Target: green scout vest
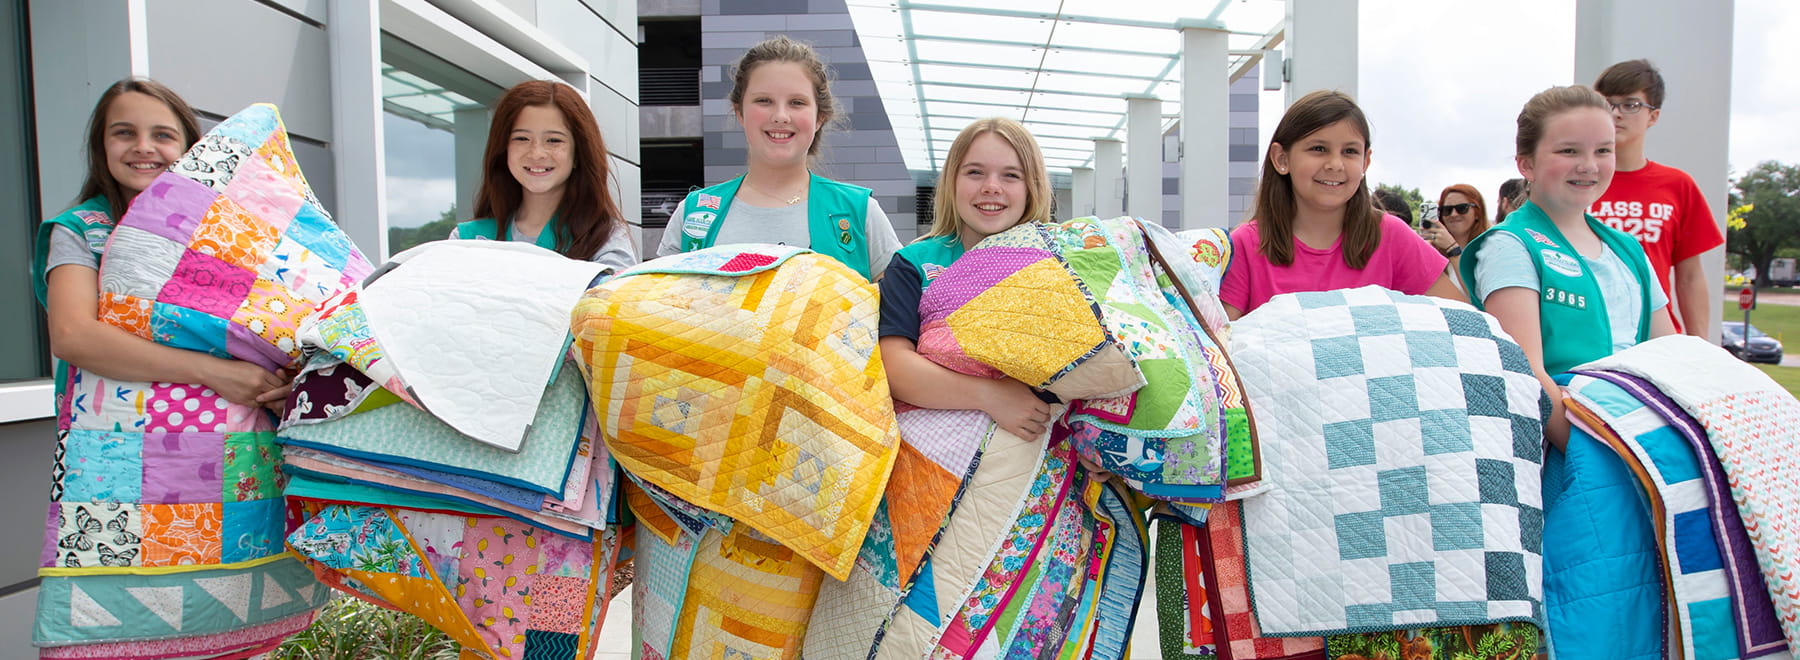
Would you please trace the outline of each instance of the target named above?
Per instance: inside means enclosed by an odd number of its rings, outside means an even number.
[[[1473,294],[1479,246],[1496,231],[1508,232],[1526,245],[1540,282],[1540,321],[1544,366],[1549,373],[1556,374],[1613,353],[1610,324],[1599,283],[1581,257],[1538,205],[1529,201],[1495,226],[1469,243],[1460,264],[1461,275]],[[1636,240],[1586,215],[1587,225],[1629,268],[1638,281],[1642,307],[1636,341],[1649,339],[1652,298],[1650,287],[1656,286],[1643,250]],[[1485,301],[1471,300],[1479,310]]]
[[[959,237],[951,235],[926,238],[921,239],[906,246],[897,251],[895,255],[904,257],[917,271],[921,290],[928,288],[934,278],[963,255],[965,249]]]
[[[457,224],[457,237],[464,239],[511,240],[510,225],[507,237],[498,237],[498,221],[490,218],[481,218]],[[550,221],[545,224],[536,238],[535,245],[553,251],[557,251],[556,241],[557,217],[553,216]]]
[[[810,249],[837,260],[866,278],[872,278],[867,246],[865,220],[871,192],[869,188],[833,181],[811,173],[807,203]],[[713,246],[727,211],[745,177],[741,176],[724,183],[690,192],[682,204],[681,252],[689,252]]]
[[[65,227],[86,240],[98,263],[116,222],[110,215],[110,207],[105,195],[98,195],[40,224],[35,237],[35,249],[32,256],[31,273],[35,294],[40,305],[47,305],[47,274],[46,269],[50,238],[54,227],[59,226]]]

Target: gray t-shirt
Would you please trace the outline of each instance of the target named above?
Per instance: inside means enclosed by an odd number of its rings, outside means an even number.
[[[728,219],[720,228],[714,244],[757,243],[804,246],[810,247],[810,230],[805,203],[777,208],[752,206],[739,200],[733,200],[726,215]],[[868,247],[871,279],[878,278],[885,270],[893,255],[901,246],[899,239],[883,209],[871,198],[864,216],[866,242]],[[667,256],[681,252],[682,210],[678,208],[672,215],[659,244],[656,256]]]
[[[98,270],[98,262],[87,240],[65,226],[57,225],[52,228],[44,272],[46,277],[50,271],[61,265],[79,265]]]
[[[634,233],[632,225],[621,224],[588,260],[611,267],[611,272],[618,273],[640,262],[638,251],[630,235]],[[538,238],[537,234],[526,235],[514,229],[511,233],[511,241],[535,244]],[[458,232],[454,227],[448,237],[453,240],[458,239]]]

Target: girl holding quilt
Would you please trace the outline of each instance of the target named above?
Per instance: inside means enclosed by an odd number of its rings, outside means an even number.
[[[98,267],[112,230],[132,200],[200,138],[199,127],[192,108],[170,88],[147,79],[126,79],[112,85],[101,96],[90,119],[87,139],[88,173],[79,196],[84,201],[39,226],[32,276],[39,302],[46,305],[51,351],[57,359],[59,385],[68,364],[115,380],[201,383],[233,403],[252,405],[285,399],[287,374],[271,372],[250,363],[157,344],[99,320]]]
[[[743,129],[748,155],[748,172],[730,181],[691,192],[671,218],[656,253],[661,257],[723,244],[766,243],[807,246],[814,251],[834,258],[872,281],[881,276],[900,243],[891,224],[869,189],[828,179],[809,172],[809,159],[818,152],[822,131],[838,116],[825,65],[811,47],[779,35],[750,48],[737,63],[729,100],[735,117]]]
[[[1038,438],[1051,422],[1050,407],[1027,385],[1010,377],[994,380],[958,373],[924,358],[917,351],[920,323],[918,308],[922,293],[936,275],[984,238],[1025,222],[1041,222],[1049,220],[1051,201],[1047,169],[1035,139],[1021,124],[1008,118],[994,117],[975,121],[961,132],[951,146],[941,173],[934,202],[934,221],[929,233],[895,253],[888,275],[881,280],[880,352],[894,398],[920,407],[942,409],[978,409],[988,414],[1001,428],[1022,438]]]
[[[593,114],[574,88],[555,81],[527,81],[509,89],[497,102],[483,159],[483,181],[474,206],[477,219],[458,224],[450,238],[521,241],[556,251],[568,257],[606,264],[616,273],[639,261],[629,230],[606,187],[609,174],[607,152]]]
[[[1465,298],[1445,272],[1446,258],[1411,230],[1404,221],[1375,209],[1364,173],[1371,161],[1370,129],[1364,114],[1349,96],[1335,91],[1314,91],[1289,107],[1273,134],[1263,166],[1253,218],[1231,231],[1234,258],[1221,280],[1220,297],[1230,319],[1248,313],[1278,294],[1350,288],[1373,284],[1398,291],[1461,300]]]
[[[1527,201],[1501,223],[1471,241],[1460,269],[1476,305],[1495,316],[1523,349],[1548,393],[1562,391],[1550,376],[1674,330],[1667,314],[1655,313],[1669,302],[1652,278],[1645,253],[1636,240],[1601,223],[1585,212],[1609,186],[1615,167],[1613,126],[1605,98],[1582,86],[1551,88],[1531,98],[1517,118],[1516,165],[1526,181]],[[1565,447],[1569,431],[1560,396],[1552,396],[1554,410],[1546,434],[1559,449]]]

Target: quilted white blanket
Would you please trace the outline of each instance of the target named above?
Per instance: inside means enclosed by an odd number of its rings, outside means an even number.
[[[1371,288],[1281,295],[1233,324],[1231,352],[1254,410],[1265,463],[1268,492],[1244,500],[1244,525],[1253,605],[1264,635],[1304,636],[1516,621],[1542,622],[1540,447],[1548,403],[1522,352],[1491,317],[1459,303]]]

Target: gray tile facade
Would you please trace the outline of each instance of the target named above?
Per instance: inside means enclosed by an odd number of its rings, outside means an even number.
[[[1260,97],[1260,64],[1231,85],[1229,101],[1229,175],[1227,207],[1228,224],[1233,226],[1247,219],[1253,204],[1261,154],[1264,146],[1258,143],[1258,117]],[[1165,227],[1176,228],[1180,227],[1180,206],[1179,187],[1180,163],[1165,162],[1163,166],[1164,196],[1162,221]],[[1168,134],[1179,134],[1179,123]]]
[[[835,72],[833,91],[841,116],[825,131],[814,170],[822,176],[870,188],[904,242],[917,235],[915,186],[891,131],[887,113],[873,81],[844,0],[702,0],[702,118],[701,123],[706,183],[717,183],[744,173],[746,159],[744,137],[725,100],[731,88],[731,67],[747,48],[771,36],[782,35],[812,44]]]

